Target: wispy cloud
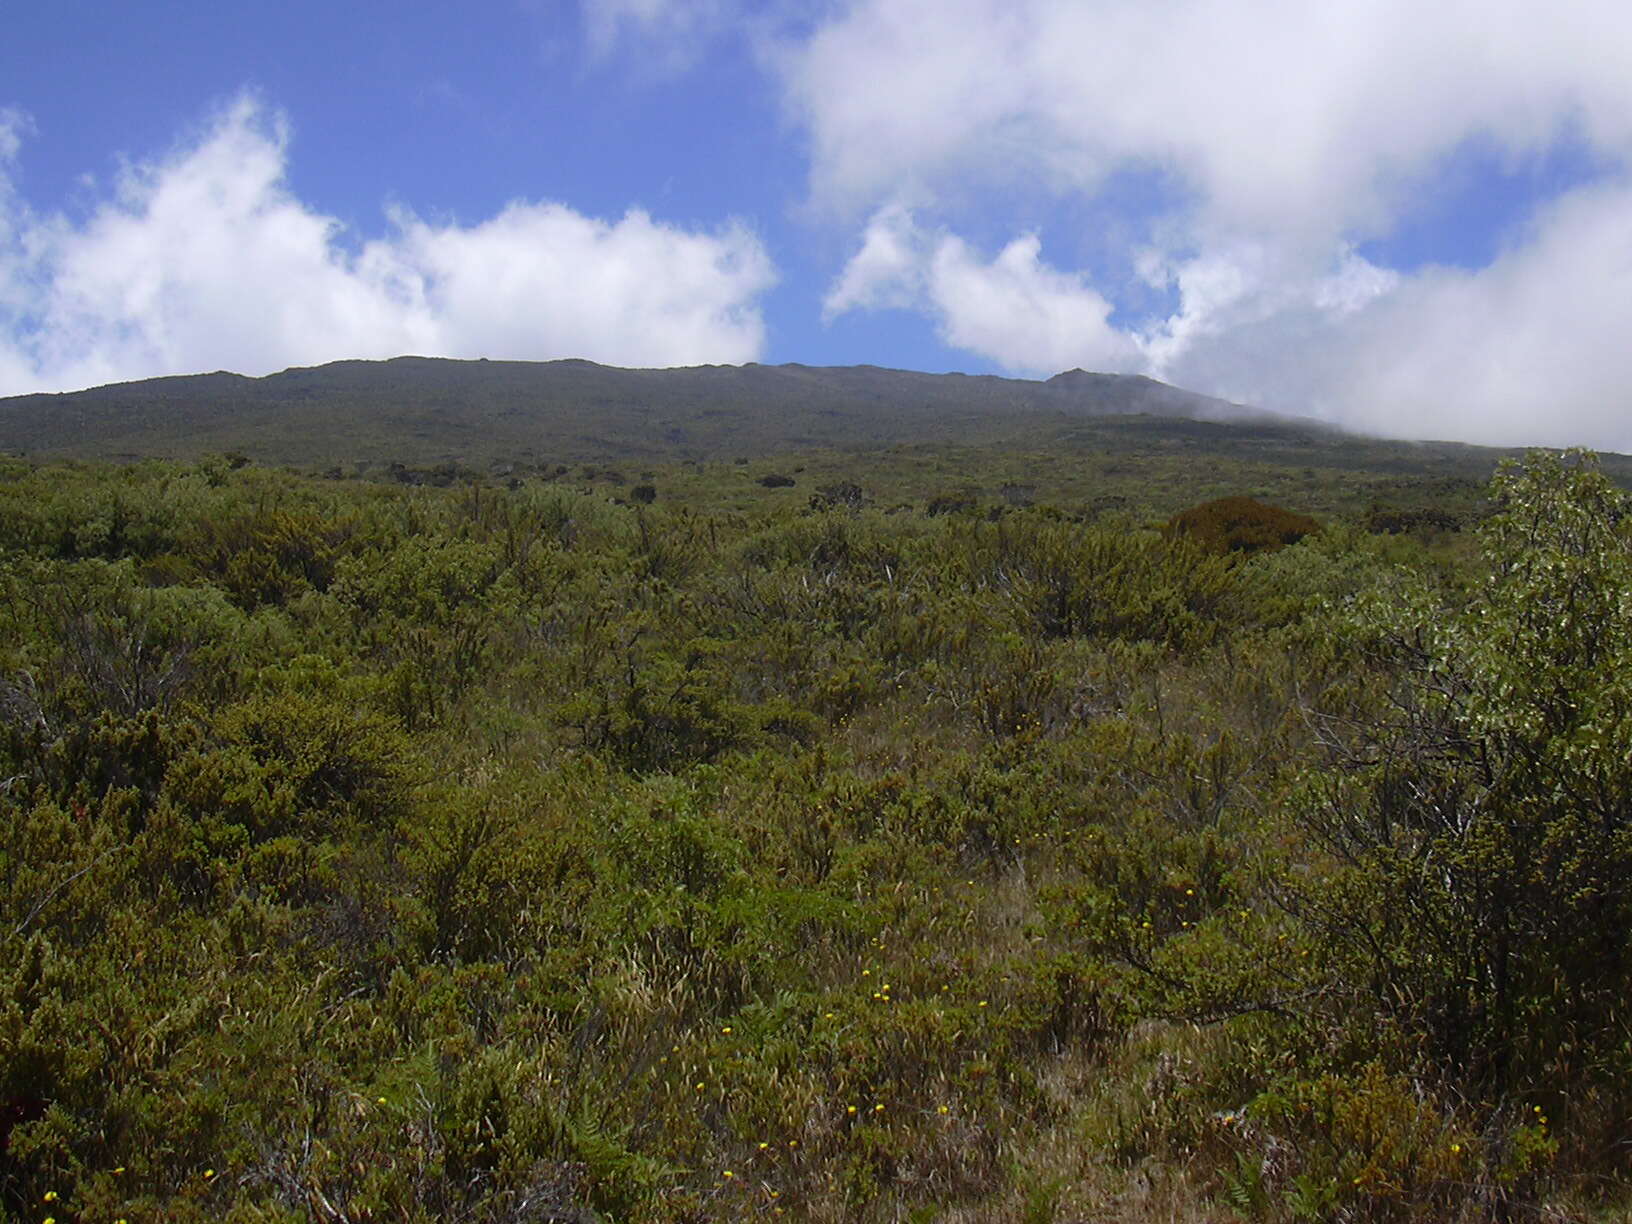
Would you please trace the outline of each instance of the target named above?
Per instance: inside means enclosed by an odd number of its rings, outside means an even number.
[[[765,334],[757,299],[775,280],[770,260],[756,236],[737,225],[703,233],[667,225],[636,209],[613,221],[586,217],[557,202],[517,202],[476,225],[430,223],[401,208],[390,215],[389,233],[349,251],[341,226],[294,196],[286,181],[290,136],[286,122],[248,96],[231,104],[191,143],[162,160],[132,164],[84,222],[29,212],[9,182],[12,167],[0,160],[0,393],[69,388],[157,374],[223,368],[252,373],[346,357],[383,357],[409,352],[465,357],[547,358],[573,355],[632,366],[749,361],[761,354]],[[15,152],[23,124],[0,118],[0,158]]]
[[[667,73],[693,67],[709,43],[741,16],[739,0],[586,0],[582,6],[585,36],[592,55],[605,57],[621,44],[638,44],[649,70]]]
[[[831,0],[579,0],[585,48],[595,60],[606,60],[621,50],[629,52],[619,64],[639,78],[668,78],[698,67],[712,48],[724,41],[741,40],[756,55],[770,62],[784,46],[796,45],[817,24],[838,7]]]

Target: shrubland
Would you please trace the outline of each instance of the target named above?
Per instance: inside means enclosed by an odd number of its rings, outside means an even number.
[[[1214,506],[1186,523],[964,489],[910,498],[817,471],[767,483],[748,509],[678,494],[663,474],[629,505],[612,486],[537,477],[436,487],[322,479],[241,464],[6,468],[0,495],[0,1207],[13,1220],[1391,1220],[1610,1219],[1627,1210],[1632,1129],[1632,765],[1627,501],[1585,455],[1539,455],[1499,471],[1467,532],[1468,506],[1405,523]]]

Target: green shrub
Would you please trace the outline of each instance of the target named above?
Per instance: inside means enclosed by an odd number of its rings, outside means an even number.
[[[1632,758],[1613,747],[1632,739],[1632,630],[1624,609],[1632,578],[1625,500],[1583,455],[1533,454],[1523,467],[1505,466],[1491,486],[1498,512],[1480,528],[1491,578],[1462,608],[1446,607],[1423,584],[1389,579],[1343,610],[1351,643],[1377,667],[1376,690],[1329,711],[1320,728],[1334,768],[1310,775],[1292,815],[1329,859],[1329,869],[1288,889],[1288,904],[1307,926],[1332,974],[1327,1022],[1359,1043],[1454,1081],[1475,1100],[1496,1102],[1514,1094],[1547,1093],[1558,1083],[1626,1083],[1625,995],[1632,975],[1632,946],[1622,937],[1632,920]]]

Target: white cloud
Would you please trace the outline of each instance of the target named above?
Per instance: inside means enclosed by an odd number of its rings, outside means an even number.
[[[536,352],[542,342],[554,351],[615,363],[657,366],[754,360],[763,348],[763,325],[752,299],[771,284],[770,265],[754,236],[737,226],[714,235],[687,233],[662,225],[637,209],[615,224],[588,219],[558,204],[512,204],[494,219],[472,228],[431,226],[410,216],[398,217],[399,236],[366,249],[362,265],[365,273],[406,289],[410,300],[434,320],[439,350],[455,354]]]
[[[618,65],[638,78],[668,78],[698,67],[707,52],[722,41],[741,41],[754,55],[772,58],[786,40],[797,39],[836,6],[833,0],[578,0],[584,40],[591,58],[602,61],[621,51],[629,52]]]
[[[1076,365],[1116,370],[1131,369],[1143,363],[1138,343],[1108,324],[1112,305],[1079,277],[1056,271],[1041,260],[1041,241],[1033,234],[1014,239],[995,258],[986,261],[961,238],[948,232],[930,233],[919,227],[909,209],[893,206],[880,210],[870,222],[862,244],[824,301],[824,314],[828,319],[852,309],[917,308],[935,317],[941,336],[949,345],[985,356],[1017,374],[1048,374]]]
[[[775,277],[761,243],[741,226],[703,234],[668,226],[635,209],[618,221],[593,220],[555,203],[515,203],[476,226],[425,223],[404,210],[392,215],[393,231],[349,254],[339,225],[293,196],[285,181],[289,136],[283,121],[243,98],[225,111],[196,141],[165,160],[130,167],[114,192],[84,223],[29,213],[0,173],[0,395],[219,367],[254,373],[348,357],[382,357],[405,353],[534,359],[575,356],[630,366],[752,361],[764,347],[764,329],[756,302]]]
[[[0,108],[0,164],[8,163],[14,159],[19,151],[24,133],[30,129],[31,123],[28,117],[16,108]]]
[[[1139,265],[1146,278],[1177,290],[1178,310],[1142,329],[1117,329],[1108,322],[1112,306],[1083,279],[1048,266],[1035,235],[1020,236],[989,261],[945,229],[928,229],[907,209],[889,206],[872,217],[861,245],[825,300],[827,313],[886,308],[915,309],[933,318],[947,344],[981,355],[1018,374],[1041,375],[1076,366],[1108,370],[1141,370],[1234,400],[1328,419],[1395,436],[1456,438],[1493,444],[1582,444],[1632,450],[1632,413],[1625,408],[1625,388],[1632,384],[1632,309],[1632,181],[1618,181],[1571,192],[1540,214],[1526,238],[1482,270],[1430,267],[1409,276],[1375,266],[1347,248],[1318,269],[1273,245],[1243,243],[1171,262],[1149,251]]]
[[[1176,382],[1221,382],[1230,394],[1274,406],[1311,408],[1329,417],[1401,436],[1434,436],[1503,444],[1583,444],[1626,451],[1632,448],[1632,415],[1626,408],[1625,389],[1632,381],[1632,230],[1632,182],[1622,181],[1574,191],[1538,216],[1532,235],[1481,270],[1435,267],[1407,277],[1340,314],[1311,301],[1197,341],[1177,358],[1170,371]]]
[[[583,0],[582,7],[585,35],[592,53],[601,58],[611,53],[620,43],[637,43],[650,66],[669,72],[691,67],[707,43],[742,17],[740,0]]]
[[[862,243],[824,300],[824,316],[830,319],[850,310],[914,309],[934,317],[945,343],[981,355],[1016,374],[1049,374],[1075,366],[1117,371],[1144,370],[1160,375],[1204,342],[1295,315],[1335,320],[1348,317],[1394,289],[1401,278],[1348,252],[1333,266],[1316,275],[1301,267],[1273,266],[1279,251],[1247,243],[1170,263],[1152,249],[1137,262],[1142,276],[1154,285],[1177,290],[1179,310],[1139,331],[1111,324],[1114,306],[1081,276],[1056,269],[1041,258],[1041,241],[1034,233],[1011,240],[993,259],[985,260],[965,240],[943,228],[933,231],[920,226],[911,210],[893,204],[878,211],[869,222]]]
[[[1079,277],[1059,272],[1039,261],[1041,242],[1034,234],[1012,240],[991,262],[984,262],[961,238],[943,235],[934,253],[929,276],[931,298],[941,318],[943,334],[949,344],[986,356],[1018,371],[1046,374],[1077,366],[1116,371],[1137,368],[1141,359],[1137,343],[1107,322],[1113,306]]]
[[[1198,192],[1205,220],[1213,227],[1288,225],[1330,231],[1384,225],[1421,174],[1461,141],[1480,136],[1515,158],[1545,148],[1569,122],[1602,147],[1622,153],[1632,128],[1632,81],[1621,50],[1632,42],[1632,9],[1606,0],[1579,0],[1545,12],[1524,0],[1452,0],[1426,7],[1407,0],[1164,0],[1099,0],[1071,5],[1047,0],[859,0],[783,57],[789,100],[813,136],[812,190],[834,207],[863,207],[900,195],[903,185],[975,178],[1013,190],[1027,185],[1088,190],[1128,163],[1161,165]]]
[[[1272,243],[1242,241],[1169,262],[1156,251],[1145,251],[1140,270],[1150,282],[1177,290],[1178,309],[1167,318],[1155,321],[1139,336],[1150,373],[1166,378],[1200,347],[1212,342],[1228,351],[1235,336],[1296,317],[1306,327],[1341,327],[1358,312],[1396,290],[1403,280],[1399,274],[1373,265],[1348,248],[1339,248],[1322,264]],[[1236,388],[1230,398],[1262,402],[1264,393],[1255,399]],[[1207,371],[1210,385],[1225,377],[1221,370]],[[1187,368],[1198,375],[1203,372],[1191,361]],[[1279,365],[1289,360],[1292,354],[1282,354]]]
[[[860,250],[853,256],[824,300],[824,319],[828,320],[853,309],[914,308],[925,298],[926,276],[931,253],[927,237],[918,228],[909,209],[895,204],[879,211],[868,224]]]
[[[852,0],[808,37],[785,42],[778,60],[789,108],[811,140],[810,194],[817,213],[842,219],[871,215],[860,249],[827,298],[828,313],[910,303],[938,320],[948,341],[1021,370],[1081,348],[1118,357],[1136,346],[1147,370],[1215,393],[1327,414],[1358,427],[1513,441],[1593,441],[1632,450],[1632,429],[1605,391],[1625,375],[1632,269],[1616,257],[1632,232],[1618,177],[1632,161],[1632,74],[1626,71],[1632,8],[1609,0],[1574,0],[1543,10],[1523,0],[1448,0],[1428,7],[1405,0],[1081,0]],[[1484,270],[1392,270],[1366,262],[1356,246],[1390,234],[1439,188],[1448,163],[1474,147],[1512,170],[1576,141],[1601,168],[1600,182],[1564,196]],[[1154,175],[1167,185],[1163,215],[1131,218],[1145,250],[1127,254],[1148,281],[1174,291],[1177,309],[1118,335],[1106,326],[1105,286],[1040,261],[1032,219],[1054,199],[1073,200],[1073,214],[1126,229],[1130,218],[1106,188],[1128,173]],[[950,236],[947,226],[975,217],[984,229],[1013,215],[1013,243],[987,264]],[[893,201],[914,201],[914,234],[936,233],[931,257],[886,223]],[[1078,250],[1092,235],[1049,235]]]

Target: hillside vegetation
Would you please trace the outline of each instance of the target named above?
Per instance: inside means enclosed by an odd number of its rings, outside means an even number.
[[[856,367],[718,366],[665,370],[617,369],[579,360],[544,362],[462,361],[406,357],[382,362],[349,361],[252,378],[226,373],[152,379],[71,393],[0,398],[0,450],[39,460],[203,459],[221,453],[347,475],[381,475],[393,470],[447,481],[458,474],[544,476],[563,465],[600,464],[619,469],[827,454],[878,465],[883,485],[896,485],[898,464],[965,452],[978,468],[988,450],[1044,466],[1044,478],[1071,483],[1129,474],[1101,471],[1105,459],[1183,463],[1192,479],[1213,459],[1256,467],[1246,486],[1222,487],[1213,497],[1248,492],[1267,474],[1298,478],[1312,491],[1359,473],[1483,485],[1497,454],[1482,447],[1360,438],[1310,420],[1274,416],[1139,377],[1071,371],[1044,381]],[[1632,479],[1632,460],[1606,455],[1606,467],[1625,483]],[[1077,497],[1072,488],[1041,488],[1042,501]],[[1023,486],[1038,483],[1031,475],[1010,475]]]
[[[1110,413],[1207,420],[1275,418],[1139,377],[1071,371],[1046,382],[860,367],[714,366],[660,370],[614,368],[585,361],[495,362],[404,357],[382,362],[349,361],[252,378],[226,373],[151,379],[60,395],[32,395],[0,400],[0,448],[62,458],[196,457],[235,449],[264,462],[461,461],[468,464],[765,454],[824,446],[871,448],[906,441],[985,441],[1020,424],[1045,427]]]
[[[221,459],[114,467],[6,465],[0,493],[0,1207],[15,1220],[857,1221],[1609,1220],[1628,1209],[1632,1113],[1632,633],[1628,501],[1587,456],[1535,454],[1484,485],[1416,469],[1287,467],[1240,452],[1181,462],[1183,424],[1117,454],[1095,446],[1025,464],[1012,451],[778,452],[736,464],[519,465],[496,480],[404,460],[393,480],[331,479]],[[1244,520],[1214,506],[1188,531],[1178,511],[1236,493],[1272,502]]]

